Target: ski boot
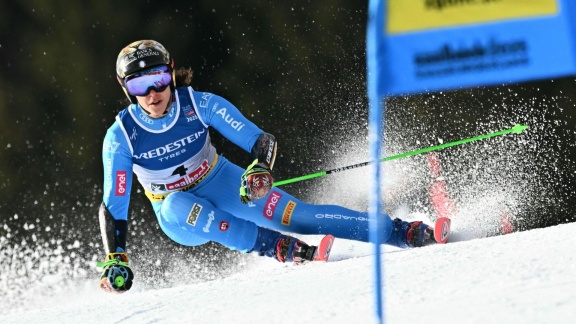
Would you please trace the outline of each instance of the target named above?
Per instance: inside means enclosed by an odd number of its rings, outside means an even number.
[[[332,235],[327,235],[323,238],[318,246],[311,246],[296,238],[278,233],[274,231],[262,228],[260,227],[256,244],[257,249],[253,249],[259,252],[259,255],[273,257],[280,262],[293,262],[296,264],[301,264],[310,261],[327,261],[329,256],[334,238]]]
[[[434,239],[434,232],[433,228],[425,224],[421,221],[410,222],[410,227],[407,232],[407,237],[406,239],[409,246],[416,247],[421,247],[436,242]]]
[[[278,239],[275,251],[275,256],[277,260],[283,263],[287,261],[292,261],[296,264],[300,264],[307,261],[312,261],[314,258],[314,254],[316,253],[317,247],[308,245],[302,241],[292,237],[286,236],[282,236]]]
[[[391,236],[386,243],[395,246],[402,248],[413,247],[419,247],[431,244],[436,242],[434,238],[434,229],[421,221],[409,222],[405,222],[398,218],[393,220],[392,226],[393,227]]]

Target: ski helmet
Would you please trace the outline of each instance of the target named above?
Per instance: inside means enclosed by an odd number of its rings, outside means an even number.
[[[170,85],[171,90],[174,91],[175,86],[173,66],[174,68],[174,62],[169,53],[162,44],[153,40],[140,40],[132,43],[122,49],[118,56],[116,64],[116,72],[118,81],[129,99],[133,104],[137,103],[136,97],[128,93],[124,82],[127,77],[142,70],[144,70],[159,65],[168,65],[172,71],[172,81]]]

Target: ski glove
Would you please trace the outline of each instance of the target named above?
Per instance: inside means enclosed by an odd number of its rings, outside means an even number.
[[[106,257],[104,262],[97,262],[97,267],[102,267],[103,271],[100,280],[100,288],[107,292],[119,294],[129,290],[132,286],[133,274],[128,264],[128,257],[126,253],[118,252],[114,253],[109,253]]]
[[[258,160],[254,160],[248,167],[241,177],[240,196],[241,202],[245,204],[252,201],[265,197],[270,191],[273,185],[273,180],[268,168],[258,162]]]

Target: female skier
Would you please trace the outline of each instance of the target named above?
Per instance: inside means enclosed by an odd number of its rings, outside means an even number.
[[[188,246],[197,246],[213,240],[231,249],[272,257],[281,262],[326,261],[334,237],[368,242],[368,214],[334,205],[315,205],[306,203],[273,185],[272,171],[276,155],[277,143],[275,136],[263,131],[243,116],[233,104],[218,95],[194,90],[190,87],[193,72],[188,69],[174,69],[174,61],[164,46],[154,40],[142,40],[131,43],[120,52],[116,65],[117,79],[131,103],[117,115],[116,119],[105,135],[102,152],[104,172],[103,201],[99,209],[99,220],[106,256],[104,262],[98,263],[103,269],[99,286],[106,291],[119,293],[129,290],[134,276],[128,264],[126,241],[128,230],[128,212],[132,182],[134,173],[151,202],[161,229],[175,242]],[[433,229],[419,221],[410,223],[383,215],[379,230],[381,242],[399,247],[419,247],[433,240]],[[209,137],[208,127],[212,127],[226,138],[252,155],[253,162],[245,170],[218,155]],[[300,234],[326,234],[318,246],[309,245],[279,231]]]

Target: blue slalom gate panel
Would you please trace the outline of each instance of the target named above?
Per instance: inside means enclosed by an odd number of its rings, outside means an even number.
[[[380,95],[396,95],[498,84],[515,83],[527,80],[544,79],[576,74],[576,1],[570,0],[391,0],[378,2],[375,12],[370,12],[369,29],[373,29],[374,37],[368,40],[374,42],[374,52],[370,53],[378,64],[370,67],[369,72],[378,74],[378,85],[377,90]]]
[[[576,0],[369,0],[367,36],[367,87],[370,107],[369,128],[370,159],[377,162],[381,157],[383,125],[385,110],[385,99],[390,96],[513,83],[539,79],[548,79],[576,74]],[[377,224],[382,210],[380,199],[381,170],[377,163],[373,163],[371,171],[373,175],[370,193],[369,215],[371,223],[370,232],[371,242],[378,242]],[[379,244],[374,244],[375,313],[378,322],[384,322],[383,299],[383,287],[380,248]]]

